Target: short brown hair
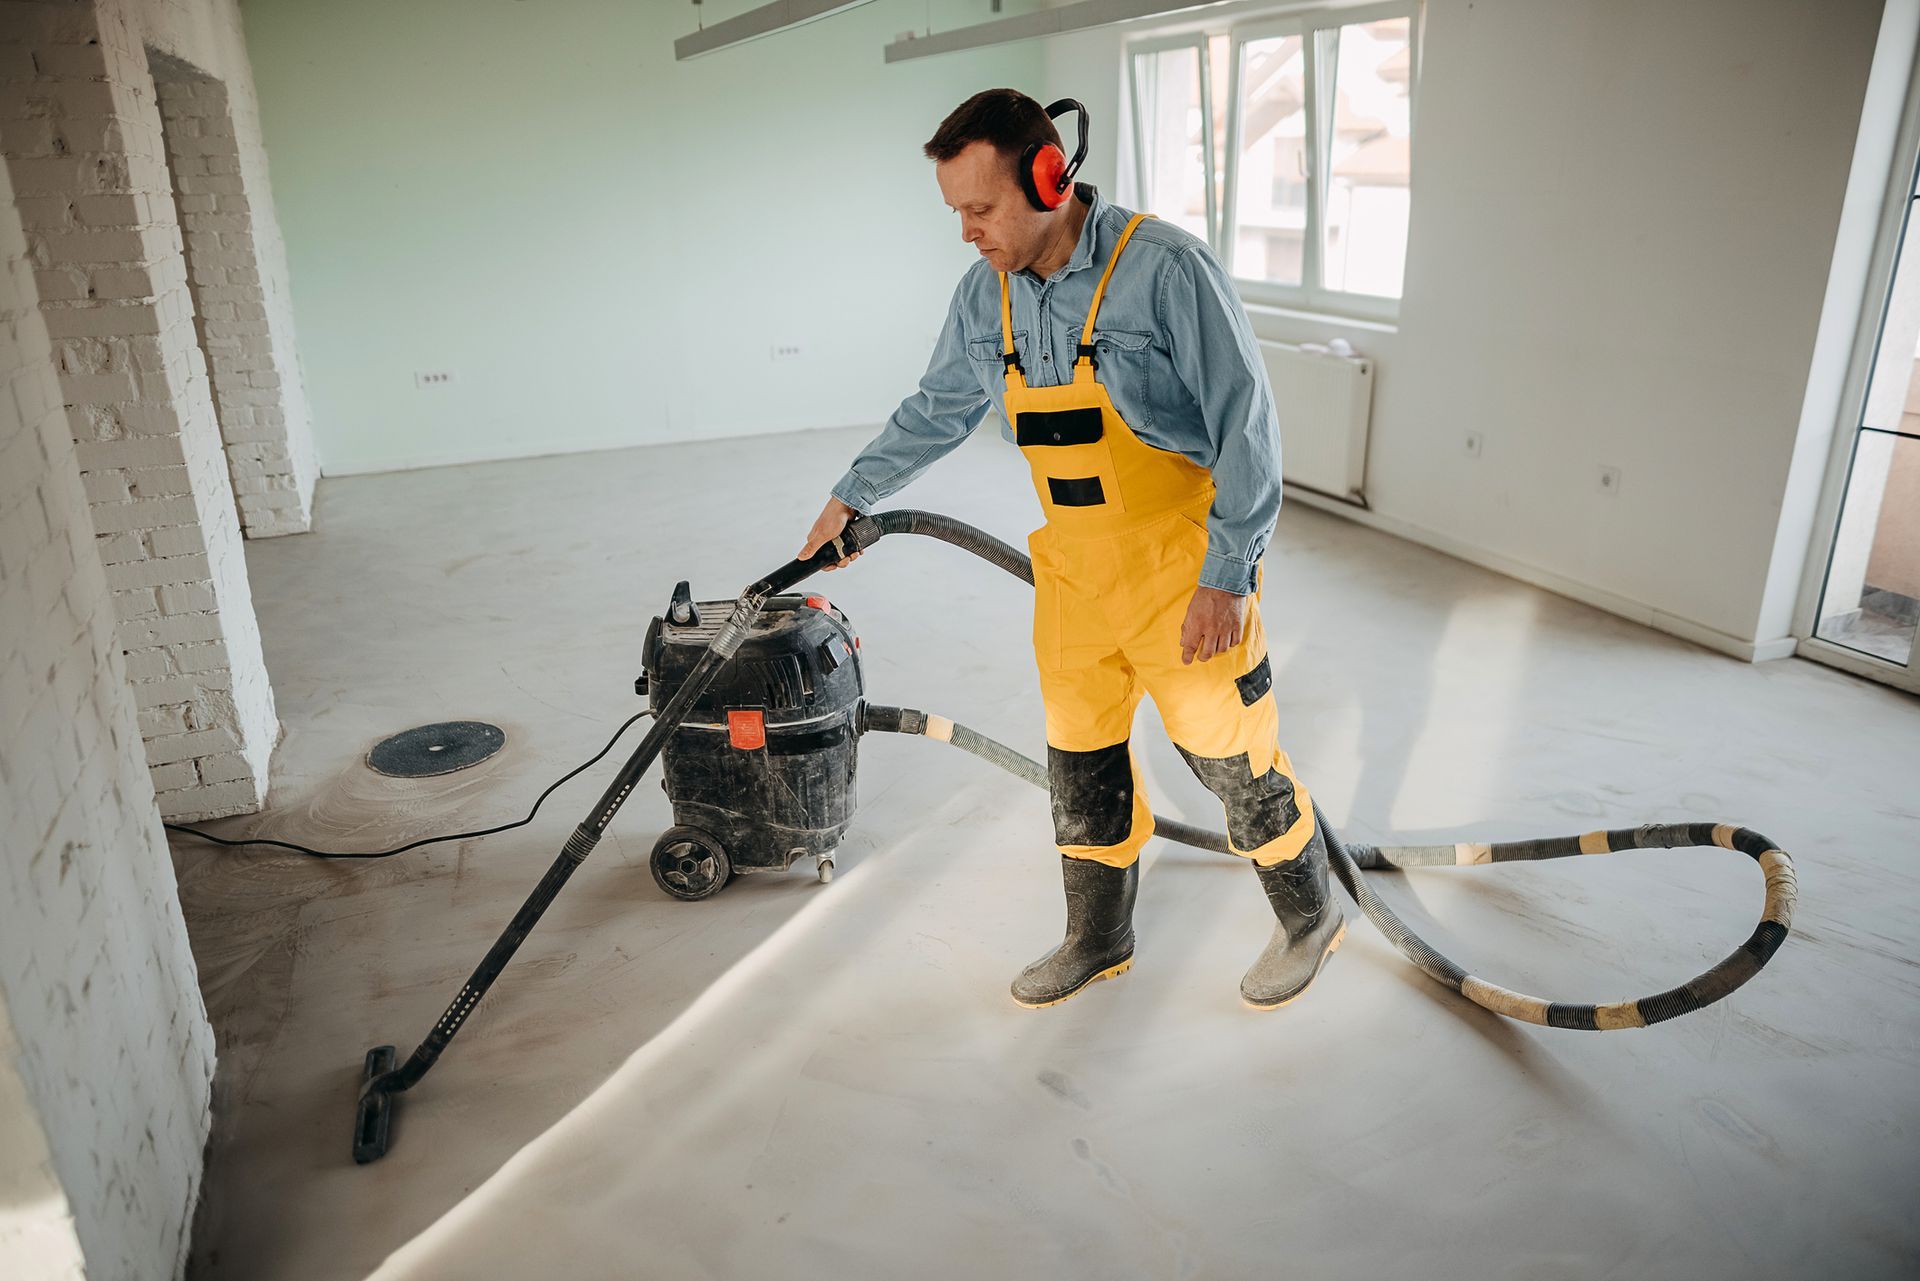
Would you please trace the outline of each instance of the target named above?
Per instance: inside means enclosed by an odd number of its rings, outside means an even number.
[[[923,149],[926,156],[937,163],[951,160],[972,143],[983,140],[993,146],[1013,170],[1027,147],[1037,142],[1062,146],[1060,135],[1040,102],[1012,88],[995,88],[975,94],[947,115]]]

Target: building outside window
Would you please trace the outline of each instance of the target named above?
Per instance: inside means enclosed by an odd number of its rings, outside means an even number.
[[[1208,240],[1249,301],[1391,319],[1402,291],[1411,207],[1413,96],[1416,72],[1417,8],[1402,4],[1307,12],[1151,37],[1131,43],[1126,53],[1134,143],[1134,189],[1143,207]]]

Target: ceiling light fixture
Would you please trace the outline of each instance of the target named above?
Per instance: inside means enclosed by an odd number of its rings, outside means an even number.
[[[710,29],[703,26],[695,33],[677,39],[674,44],[675,60],[683,61],[797,27],[871,2],[871,0],[777,0],[720,22]],[[694,0],[697,9],[701,0]]]

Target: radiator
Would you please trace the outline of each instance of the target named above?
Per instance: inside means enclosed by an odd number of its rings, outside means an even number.
[[[1309,351],[1295,345],[1262,340],[1259,344],[1274,394],[1282,440],[1283,480],[1342,499],[1363,496],[1374,365],[1370,359]]]

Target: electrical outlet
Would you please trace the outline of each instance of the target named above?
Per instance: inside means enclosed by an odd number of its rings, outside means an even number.
[[[1619,493],[1622,483],[1622,475],[1619,467],[1603,466],[1598,470],[1597,481],[1598,488],[1603,494],[1614,496]]]
[[[770,350],[770,359],[776,362],[798,359],[802,353],[802,349],[798,343],[774,344]]]
[[[453,376],[452,371],[416,371],[414,376],[417,389],[425,389],[445,386],[451,383]]]
[[[1465,435],[1463,446],[1463,452],[1467,457],[1476,459],[1481,456],[1483,444],[1482,434],[1478,432],[1470,432]]]

